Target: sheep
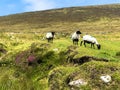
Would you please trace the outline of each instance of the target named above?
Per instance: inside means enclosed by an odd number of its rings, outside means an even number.
[[[48,41],[49,43],[51,41],[53,44],[53,40],[54,38],[55,32],[49,32],[46,34],[46,38]]]
[[[81,32],[79,31],[77,31],[73,33],[72,36],[73,43],[74,45],[78,45],[79,40]]]
[[[81,47],[83,42],[84,42],[84,46],[86,47],[86,43],[91,44],[91,49],[92,47],[95,48],[94,45],[95,43],[99,51],[101,49],[101,45],[97,42],[96,38],[89,35],[85,35],[84,34],[83,39],[80,44]]]

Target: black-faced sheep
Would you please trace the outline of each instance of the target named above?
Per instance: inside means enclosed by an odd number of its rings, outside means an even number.
[[[72,36],[73,43],[74,45],[78,45],[79,40],[81,32],[79,31],[77,31],[73,33]]]
[[[48,32],[46,35],[46,40],[47,38],[48,42],[52,42],[53,44],[53,40],[54,38],[55,32]]]
[[[101,47],[101,45],[97,42],[96,38],[93,37],[89,35],[85,35],[84,34],[83,39],[80,44],[81,47],[83,42],[84,42],[84,46],[86,47],[86,43],[91,44],[91,49],[92,47],[95,48],[94,44],[96,44],[97,48],[100,49]]]

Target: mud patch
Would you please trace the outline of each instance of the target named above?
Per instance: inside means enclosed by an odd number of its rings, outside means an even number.
[[[98,58],[91,56],[81,56],[83,57],[72,59],[70,57],[70,61],[69,59],[70,63],[77,64],[83,64],[87,62],[94,61],[101,61],[108,62],[109,60],[102,58]]]

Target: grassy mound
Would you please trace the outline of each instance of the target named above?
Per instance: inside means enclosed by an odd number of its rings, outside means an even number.
[[[82,65],[79,65],[75,67],[71,66],[60,67],[56,68],[49,73],[49,82],[50,90],[78,90],[82,89],[83,90],[94,90],[92,89],[99,90],[114,90],[112,89],[116,90],[120,88],[119,86],[120,82],[120,65],[116,63],[105,62],[95,61],[90,61],[92,62],[88,62]],[[89,83],[85,86],[81,86],[77,87],[73,86],[71,87],[69,86],[69,82],[74,80],[81,79],[81,78],[88,82]],[[112,78],[111,82],[107,83],[104,83],[100,78],[101,75],[106,75],[106,74],[111,76]]]
[[[47,83],[47,77],[49,72],[54,68],[65,63],[64,61],[65,59],[64,55],[64,51],[54,51],[51,44],[43,43],[33,43],[25,50],[16,52],[13,54],[7,54],[6,57],[2,58],[2,60],[0,62],[2,64],[0,68],[1,72],[0,81],[0,90],[15,90],[17,89],[22,90],[26,90],[26,87],[29,90],[34,90],[32,89],[39,90],[46,90],[44,89],[48,90]],[[12,58],[12,66],[10,61]],[[8,58],[10,57],[11,59]],[[5,74],[4,72],[5,70]],[[7,59],[9,60],[6,60]],[[6,62],[8,63],[5,63]],[[6,65],[3,65],[4,64]]]

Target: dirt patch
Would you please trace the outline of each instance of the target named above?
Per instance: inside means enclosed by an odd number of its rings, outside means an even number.
[[[5,49],[1,48],[0,49],[0,53],[4,53],[4,55],[7,51]]]
[[[79,64],[83,64],[87,62],[94,61],[92,60],[97,61],[101,61],[108,62],[109,60],[102,58],[98,58],[91,56],[81,56],[83,57],[72,59],[70,57],[70,61],[69,59],[70,63]]]

